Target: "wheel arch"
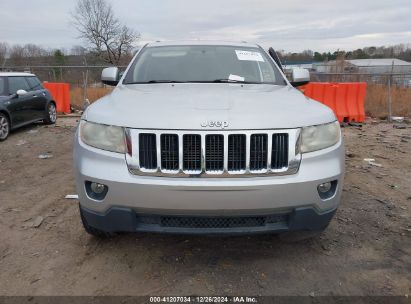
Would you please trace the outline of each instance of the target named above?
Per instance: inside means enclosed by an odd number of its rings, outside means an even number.
[[[52,103],[53,103],[56,108],[57,108],[57,105],[56,100],[55,102],[52,98],[47,104],[47,108],[49,104]]]

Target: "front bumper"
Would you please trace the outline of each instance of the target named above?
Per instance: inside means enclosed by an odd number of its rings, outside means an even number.
[[[74,170],[81,207],[91,226],[107,231],[133,231],[184,232],[185,227],[143,226],[138,221],[138,216],[144,215],[165,216],[216,217],[264,216],[287,214],[287,220],[269,227],[242,227],[234,229],[241,232],[250,231],[279,231],[309,229],[316,230],[330,220],[340,202],[344,172],[344,147],[342,141],[330,148],[303,155],[298,173],[286,176],[219,178],[183,178],[140,176],[133,175],[128,170],[124,155],[100,150],[84,145],[76,135],[74,157]],[[104,200],[98,201],[89,197],[85,190],[85,181],[97,182],[108,186],[108,192]],[[317,190],[317,185],[329,181],[337,181],[337,187],[334,196],[325,200],[321,199]],[[207,232],[200,229],[202,233]]]
[[[231,217],[182,216],[156,215],[138,214],[134,210],[127,208],[119,208],[115,207],[111,208],[105,213],[97,213],[80,206],[80,211],[84,220],[86,221],[88,225],[105,232],[148,232],[182,234],[229,234],[268,233],[278,233],[290,231],[318,231],[327,227],[336,210],[333,210],[319,214],[314,208],[300,208],[294,209],[291,213],[287,213],[263,216]]]

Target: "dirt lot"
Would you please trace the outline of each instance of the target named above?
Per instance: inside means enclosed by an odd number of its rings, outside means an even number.
[[[98,240],[86,234],[81,226],[77,201],[63,199],[65,195],[75,193],[72,171],[72,142],[76,120],[60,119],[57,127],[46,127],[39,124],[14,132],[7,141],[0,144],[0,295],[223,295],[405,295],[411,293],[411,153],[411,129],[396,129],[390,124],[367,124],[363,128],[347,127],[343,129],[347,147],[347,172],[342,203],[328,230],[318,239],[291,244],[282,242],[276,236],[236,237],[196,237],[144,234],[126,234],[110,240]],[[363,158],[374,158],[382,167],[369,165]],[[52,153],[52,159],[38,159],[39,154]]]

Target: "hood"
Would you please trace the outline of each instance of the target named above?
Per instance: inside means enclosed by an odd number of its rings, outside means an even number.
[[[299,91],[290,86],[285,86],[217,83],[213,84],[175,83],[177,84],[156,84],[120,85],[110,94],[89,106],[84,114],[83,118],[93,122],[132,128],[151,129],[200,130],[217,130],[222,128],[210,127],[210,122],[222,122],[226,130],[242,130],[294,128],[331,122],[336,119],[331,109],[306,97]]]

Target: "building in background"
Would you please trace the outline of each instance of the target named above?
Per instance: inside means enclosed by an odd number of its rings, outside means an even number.
[[[314,63],[313,67],[316,72],[323,73],[367,73],[381,74],[388,73],[411,73],[411,63],[399,59],[391,58],[385,58],[383,59],[362,59],[333,61],[318,63]]]
[[[338,60],[313,64],[313,70],[319,81],[336,81],[335,78],[340,78],[340,81],[365,81],[373,83],[387,83],[387,79],[391,75],[393,84],[404,86],[411,86],[411,63],[409,62],[394,58],[386,58],[382,59],[366,59],[344,60]]]
[[[283,68],[286,70],[287,70],[298,67],[299,68],[303,68],[307,69],[312,70],[315,64],[320,64],[319,62],[309,61],[296,61],[288,60],[290,61],[284,60],[282,63]]]

